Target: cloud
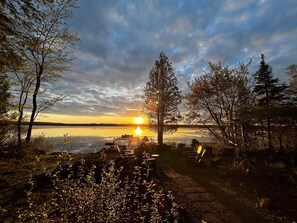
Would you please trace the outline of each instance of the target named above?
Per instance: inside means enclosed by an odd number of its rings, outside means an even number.
[[[284,71],[286,67],[297,62],[297,37],[297,3],[291,0],[277,1],[263,1],[251,0],[240,2],[234,0],[216,1],[189,1],[173,0],[161,1],[153,0],[131,1],[120,0],[116,1],[91,0],[85,1],[79,0],[79,8],[74,11],[74,16],[70,23],[71,29],[81,37],[76,53],[77,59],[73,63],[71,72],[64,73],[62,78],[49,89],[49,94],[55,95],[62,94],[67,96],[68,100],[58,104],[51,112],[62,114],[108,115],[134,115],[141,107],[142,103],[141,99],[142,91],[148,79],[148,74],[160,52],[164,51],[172,63],[181,89],[186,92],[186,84],[193,76],[201,74],[208,66],[208,61],[216,62],[221,61],[223,65],[237,66],[239,61],[248,62],[252,57],[253,61],[250,72],[255,72],[258,67],[261,52],[265,54],[266,60],[274,69],[274,73],[284,79]]]

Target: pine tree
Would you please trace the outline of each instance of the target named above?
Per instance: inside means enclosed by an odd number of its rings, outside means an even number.
[[[10,100],[11,94],[9,93],[9,89],[10,85],[9,80],[6,74],[4,74],[0,73],[0,102],[1,100],[0,107],[0,117],[3,117],[8,111],[10,104]]]
[[[0,146],[2,146],[2,144],[6,137],[8,130],[7,126],[8,124],[7,113],[10,109],[11,103],[10,105],[11,94],[9,93],[10,83],[8,78],[6,74],[0,73],[0,117]]]
[[[181,103],[181,92],[177,85],[177,79],[174,73],[171,63],[163,52],[161,52],[158,60],[155,61],[155,66],[151,70],[149,74],[149,80],[146,85],[144,89],[144,111],[148,118],[150,129],[158,133],[158,143],[159,145],[163,144],[163,133],[171,132],[175,132],[177,129],[177,125],[178,121],[181,117],[177,106]]]
[[[36,15],[37,12],[35,7],[31,0],[21,0],[17,1],[13,0],[7,0],[3,1],[0,1],[0,14],[1,16],[0,23],[0,72],[2,73],[14,70],[19,68],[23,61],[22,55],[23,55],[25,48],[22,42],[23,37],[18,28],[16,28],[20,25],[25,26],[28,24],[28,20],[27,15]]]
[[[271,66],[265,63],[264,56],[265,55],[261,54],[261,58],[260,67],[259,69],[254,75],[256,82],[253,92],[256,94],[257,98],[256,98],[258,107],[259,106],[264,106],[268,107],[276,103],[278,103],[285,99],[284,90],[288,87],[284,84],[279,84],[279,79],[273,77],[273,70]]]
[[[264,54],[261,54],[261,60],[259,70],[254,74],[254,78],[256,82],[253,91],[256,96],[257,108],[264,108],[266,116],[267,122],[267,131],[268,143],[269,149],[272,149],[271,122],[271,114],[270,109],[274,106],[283,102],[285,98],[285,89],[288,87],[284,84],[279,84],[279,78],[274,78],[273,74],[273,70],[271,66],[265,63]]]

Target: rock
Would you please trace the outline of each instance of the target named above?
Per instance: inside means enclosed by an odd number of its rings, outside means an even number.
[[[258,207],[263,208],[261,209],[265,209],[268,208],[271,202],[271,200],[269,198],[265,197],[261,197],[258,202]]]
[[[289,183],[295,185],[297,185],[297,183],[293,176],[288,174],[286,177]]]

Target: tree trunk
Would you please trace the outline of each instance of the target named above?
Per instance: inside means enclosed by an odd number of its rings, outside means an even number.
[[[163,144],[163,132],[164,130],[163,125],[163,121],[162,114],[160,114],[160,109],[159,107],[158,114],[158,123],[157,123],[158,125],[157,130],[158,128],[157,136],[158,140],[158,144],[161,145]]]
[[[272,148],[272,143],[271,128],[271,121],[269,116],[267,120],[268,130],[268,146],[271,151]]]
[[[27,98],[27,94],[26,93],[23,103],[22,101],[23,95],[23,91],[22,91],[19,99],[18,108],[19,114],[17,122],[17,140],[18,138],[17,152],[16,150],[18,157],[22,151],[22,136],[21,138],[22,132],[22,124],[23,116],[24,106],[26,103]]]
[[[160,129],[160,131],[158,131],[158,144],[161,145],[163,144],[163,133]]]
[[[265,85],[266,89],[265,88],[266,96],[266,107],[268,110],[267,126],[268,127],[267,131],[268,129],[268,147],[270,151],[272,148],[272,141],[271,132],[271,128],[270,109],[269,111],[270,105],[270,97],[268,91],[268,87],[266,86]]]
[[[30,142],[32,130],[35,117],[35,116],[37,109],[37,97],[41,82],[41,74],[43,73],[43,69],[42,66],[41,66],[37,76],[36,82],[35,89],[33,96],[33,106],[31,114],[28,128],[27,132],[26,141],[28,143]]]
[[[160,105],[159,110],[160,115],[159,130],[161,132],[158,132],[158,144],[161,145],[163,144],[163,140],[164,126],[164,99],[165,101],[164,90],[165,89],[164,82],[165,84],[164,75],[165,75],[163,69],[162,69],[160,77],[161,77],[161,83],[158,84],[161,84],[161,89],[159,89],[159,96],[160,98],[159,107]]]
[[[22,149],[22,144],[21,133],[22,131],[21,124],[23,116],[23,112],[21,111],[19,111],[20,114],[19,115],[17,123],[17,132],[18,142],[17,151],[16,151],[18,155],[19,155]]]

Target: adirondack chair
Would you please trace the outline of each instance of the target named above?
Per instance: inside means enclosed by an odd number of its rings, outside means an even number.
[[[187,155],[187,159],[194,159],[198,161],[199,164],[201,162],[204,155],[206,151],[206,150],[201,144],[196,146],[195,147],[194,151],[188,152]]]

